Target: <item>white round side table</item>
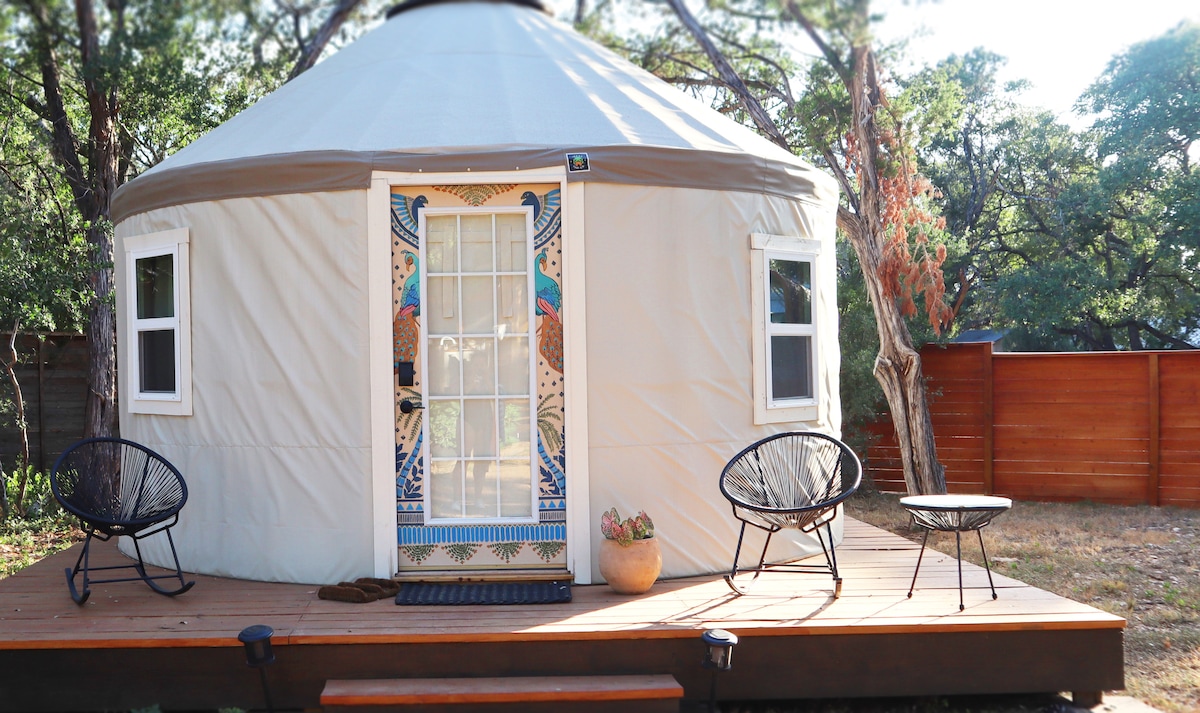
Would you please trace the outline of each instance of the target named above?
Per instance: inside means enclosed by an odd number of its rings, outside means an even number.
[[[993,496],[948,494],[911,496],[901,498],[900,503],[911,515],[915,524],[925,529],[921,550],[908,595],[911,599],[929,533],[934,530],[955,533],[958,564],[958,579],[960,598],[960,612],[964,609],[961,554],[961,532],[975,530],[978,535],[993,599],[997,598],[982,538],[981,530],[998,515],[1010,509],[1013,502],[1008,498]]]

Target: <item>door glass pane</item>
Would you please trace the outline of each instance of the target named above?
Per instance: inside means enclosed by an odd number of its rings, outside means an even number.
[[[770,302],[771,322],[789,324],[812,324],[811,303],[811,263],[806,261],[770,259]]]
[[[494,459],[467,461],[469,497],[465,498],[465,516],[477,518],[494,518],[498,516],[497,493],[497,478],[498,464]]]
[[[144,393],[172,393],[176,391],[175,368],[175,329],[142,331],[138,333],[140,374],[140,391]]]
[[[529,410],[529,401],[525,399],[508,399],[499,402],[500,434],[500,456],[506,459],[522,459],[528,465],[531,454],[531,425]],[[527,481],[530,475],[526,473]]]
[[[771,337],[772,399],[805,398],[812,398],[811,359],[811,336],[779,336]]]
[[[499,378],[498,393],[504,395],[527,395],[530,387],[529,339],[525,337],[510,337],[498,339]]]
[[[460,461],[434,461],[431,465],[430,471],[431,501],[431,513],[433,517],[445,518],[450,517],[461,517],[464,513],[462,503],[463,481]]]
[[[492,240],[492,215],[462,215],[461,219],[462,245],[462,272],[491,272],[493,268],[492,257],[493,253]]]
[[[534,514],[532,508],[531,447],[531,424],[528,400],[513,400],[499,401],[500,437],[500,458],[499,481],[501,515],[507,517],[530,517]]]
[[[137,319],[169,318],[174,316],[174,259],[171,253],[136,259],[137,305]]]
[[[530,402],[532,330],[528,266],[529,241],[526,214],[463,214],[428,226],[442,228],[442,258],[428,257],[428,270],[449,270],[448,247],[454,229],[460,263],[454,275],[427,275],[427,313],[421,314],[427,326],[425,395],[427,404],[428,454],[432,461],[428,488],[431,518],[533,518],[537,514],[532,502],[537,486],[532,465],[535,426]]]
[[[528,460],[519,461],[509,460],[502,460],[499,465],[500,475],[500,514],[504,517],[532,517],[532,485],[530,475],[530,464]]]
[[[496,259],[498,272],[524,272],[526,268],[526,218],[524,214],[497,214],[496,219]]]
[[[482,277],[464,277],[462,281],[463,298],[463,319],[462,328],[464,334],[490,334],[494,332],[493,279],[490,275]]]
[[[427,313],[423,313],[428,325],[429,334],[435,335],[458,334],[459,328],[457,302],[458,277],[429,277],[428,282],[427,299],[429,303]]]
[[[432,216],[427,218],[427,226],[425,246],[425,252],[428,272],[437,273],[457,272],[458,230],[456,216]]]
[[[461,394],[460,373],[460,365],[461,355],[457,340],[451,337],[438,337],[427,341],[427,365],[428,369],[427,392],[432,396],[457,396]]]
[[[430,444],[430,450],[433,457],[460,457],[462,453],[460,433],[460,402],[456,400],[437,400],[429,403],[427,409],[429,418]]]
[[[472,399],[464,401],[465,445],[465,455],[476,458],[483,457],[493,458],[497,456],[496,439],[496,402],[491,399]]]
[[[467,395],[494,395],[496,391],[494,353],[494,338],[468,338],[463,340],[463,393]]]
[[[527,289],[528,284],[526,275],[506,275],[497,277],[497,292],[496,303],[498,308],[497,319],[497,333],[502,336],[508,334],[520,334],[528,330],[528,317],[529,307]]]

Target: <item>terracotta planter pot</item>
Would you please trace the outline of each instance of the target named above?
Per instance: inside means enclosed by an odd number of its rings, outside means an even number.
[[[628,594],[640,594],[649,590],[659,575],[662,563],[660,549],[657,537],[643,540],[635,540],[628,546],[623,546],[614,540],[605,539],[601,541],[599,556],[599,568],[601,574],[612,589],[619,593]]]

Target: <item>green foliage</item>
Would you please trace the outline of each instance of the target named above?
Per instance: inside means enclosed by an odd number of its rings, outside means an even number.
[[[1184,80],[1200,66],[1200,28],[1186,24],[1113,60],[1106,74],[1092,86],[1081,105],[1101,113],[1092,132],[1075,132],[1046,113],[1018,107],[1014,87],[998,89],[994,77],[1002,58],[980,51],[942,63],[964,88],[968,108],[955,136],[935,142],[924,156],[923,168],[944,191],[943,207],[950,230],[966,240],[960,259],[947,266],[965,295],[958,326],[1007,329],[1010,348],[1048,350],[1190,348],[1199,344],[1200,281],[1194,257],[1200,245],[1200,208],[1195,198],[1200,184],[1189,164],[1200,122],[1176,110],[1178,102],[1197,106],[1200,89]]]
[[[26,478],[24,499],[20,511],[7,513],[5,519],[8,524],[20,521],[39,527],[55,527],[69,525],[74,519],[60,507],[54,497],[50,486],[49,475],[46,471],[37,471],[32,465],[25,468],[18,467],[3,472],[2,480],[10,505],[15,508],[20,490],[22,477]]]
[[[1114,58],[1099,79],[1090,87],[1078,103],[1078,108],[1099,115],[1094,126],[1100,133],[1098,148],[1100,156],[1115,156],[1119,162],[1131,164],[1144,173],[1147,180],[1162,180],[1175,170],[1188,174],[1196,156],[1190,151],[1200,137],[1200,84],[1196,79],[1200,68],[1200,23],[1185,21],[1161,37],[1134,45],[1125,53]]]
[[[615,507],[601,514],[600,530],[606,539],[614,540],[626,547],[636,540],[650,539],[654,537],[654,525],[652,519],[642,510],[637,515],[625,519],[621,518]]]
[[[879,351],[878,331],[856,255],[846,240],[839,240],[837,246],[838,283],[839,343],[841,354],[840,390],[843,427],[843,440],[857,453],[864,457],[868,452],[872,439],[866,428],[887,408],[883,392],[873,373],[875,358]]]

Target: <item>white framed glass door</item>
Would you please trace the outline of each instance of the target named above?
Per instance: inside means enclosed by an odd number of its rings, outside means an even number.
[[[533,248],[533,211],[528,208],[428,208],[420,212],[420,279],[423,314],[421,395],[425,410],[422,457],[427,469],[424,510],[426,525],[494,523],[534,523],[538,521],[537,406]]]

